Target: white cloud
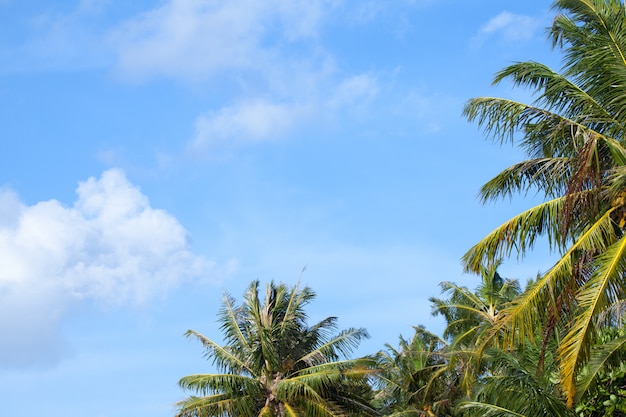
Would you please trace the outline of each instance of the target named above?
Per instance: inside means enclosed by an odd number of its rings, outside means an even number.
[[[541,19],[523,15],[519,15],[504,11],[493,18],[480,28],[479,33],[474,39],[474,42],[481,42],[488,37],[493,36],[497,34],[502,37],[505,41],[518,41],[531,39],[543,23]]]
[[[286,134],[306,113],[306,108],[295,105],[287,105],[274,103],[264,100],[248,100],[229,107],[225,107],[216,112],[209,112],[198,117],[196,121],[195,135],[189,147],[195,150],[216,146],[225,145],[230,146],[245,143],[274,140]]]
[[[341,107],[345,107],[358,106],[368,102],[376,96],[379,90],[378,82],[374,77],[368,74],[361,74],[347,78],[337,85],[333,97],[329,100],[329,105],[334,108]]]
[[[324,87],[327,94],[312,93],[294,103],[279,103],[264,99],[255,99],[243,100],[233,105],[224,107],[216,111],[209,111],[196,118],[194,135],[189,144],[189,149],[194,152],[219,147],[234,147],[252,143],[274,141],[284,137],[296,130],[309,126],[314,122],[319,123],[337,117],[347,111],[353,113],[362,111],[375,99],[380,89],[378,80],[370,74],[358,74]]]
[[[63,319],[74,306],[81,302],[89,301],[112,306],[141,304],[192,278],[206,275],[213,266],[209,261],[191,252],[187,240],[187,232],[176,219],[164,211],[152,208],[146,196],[136,187],[129,183],[120,170],[108,170],[99,179],[91,178],[80,184],[77,190],[78,197],[72,207],[64,207],[56,200],[44,201],[30,206],[24,205],[12,190],[0,191],[1,220],[0,225],[0,331],[0,366],[17,366],[57,361],[64,350],[64,342],[59,328]]]
[[[264,72],[265,68],[274,66],[277,60],[286,60],[281,54],[281,44],[315,37],[324,12],[330,2],[322,0],[268,0],[264,1],[248,0],[219,1],[213,0],[170,0],[163,5],[128,21],[112,33],[110,39],[119,57],[118,68],[123,75],[140,78],[154,76],[162,76],[186,78],[205,78],[222,71],[243,71]]]

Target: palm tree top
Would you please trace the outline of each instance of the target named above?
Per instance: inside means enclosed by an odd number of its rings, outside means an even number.
[[[364,414],[374,414],[368,403],[369,379],[376,371],[375,359],[370,357],[351,359],[350,355],[362,339],[369,336],[363,328],[351,328],[337,332],[336,317],[328,317],[310,326],[305,308],[315,296],[311,288],[272,283],[266,285],[264,296],[259,292],[259,281],[253,281],[246,291],[241,304],[226,293],[218,317],[225,344],[221,345],[191,329],[185,335],[198,339],[206,350],[205,355],[221,373],[184,376],[179,383],[182,388],[193,391],[200,396],[192,396],[178,404],[180,417],[281,416],[312,416],[335,417],[355,409]]]

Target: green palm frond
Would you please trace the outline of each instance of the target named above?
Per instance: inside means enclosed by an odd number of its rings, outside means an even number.
[[[256,379],[245,376],[233,374],[195,374],[181,378],[178,383],[181,388],[192,391],[198,394],[209,395],[207,394],[218,393],[229,394],[236,393],[242,390],[255,394],[260,393],[262,388]]]
[[[543,120],[561,120],[560,116],[551,113],[543,109],[512,100],[493,97],[480,97],[478,98],[470,99],[466,104],[463,110],[463,115],[471,122],[475,122],[482,127],[487,135],[502,143],[514,143],[515,137],[515,133],[522,127],[529,125],[534,125]]]
[[[535,337],[537,318],[542,316],[554,305],[554,295],[562,292],[572,278],[573,265],[577,258],[577,253],[603,248],[609,242],[615,239],[613,224],[610,215],[612,210],[609,210],[573,244],[569,248],[549,271],[539,277],[535,283],[507,306],[499,317],[497,324],[490,334],[491,338],[502,331],[508,336],[505,343],[510,346],[516,345],[513,339],[517,339],[517,343],[522,343],[527,339],[532,341]]]
[[[377,361],[374,357],[366,356],[360,358],[329,362],[304,368],[293,373],[290,377],[298,379],[313,379],[319,377],[338,377],[353,376],[358,377],[376,374],[379,370]]]
[[[548,67],[540,63],[530,61],[517,63],[509,66],[497,73],[494,81],[494,85],[505,79],[512,81],[514,85],[532,88],[538,96],[535,102],[536,106],[547,109],[558,114],[567,114],[575,121],[591,129],[602,129],[617,122],[609,111],[585,90],[564,76],[554,71]]]
[[[598,1],[561,0],[556,2],[559,7],[568,11],[568,15],[560,15],[555,19],[552,30],[552,37],[555,44],[566,45],[564,61],[565,75],[572,76],[582,88],[590,92],[617,120],[623,120],[624,99],[614,86],[622,86],[626,80],[624,53],[626,43],[623,27],[623,6],[619,0]]]
[[[565,197],[561,197],[539,204],[527,210],[512,218],[495,229],[468,251],[462,258],[466,271],[479,273],[482,266],[496,259],[500,259],[509,256],[515,248],[519,257],[523,257],[527,251],[533,247],[538,237],[545,234],[551,245],[555,245],[561,240],[561,232],[559,228],[560,217]]]
[[[459,405],[459,410],[470,413],[468,414],[486,417],[535,417],[535,415],[518,413],[505,407],[499,406],[492,404],[474,401],[465,401]]]
[[[255,373],[247,364],[229,350],[219,345],[210,339],[200,333],[193,330],[188,330],[185,334],[186,337],[194,337],[200,341],[207,350],[205,356],[212,359],[214,364],[221,370],[229,369],[238,372],[246,372],[253,376]]]
[[[573,404],[576,385],[576,372],[589,357],[591,344],[590,340],[595,333],[594,318],[600,312],[618,299],[623,298],[626,285],[626,238],[623,238],[607,249],[597,260],[597,269],[582,289],[577,297],[579,304],[580,312],[575,318],[559,349],[562,362],[562,382],[564,390],[568,396],[569,405]]]
[[[491,362],[490,373],[483,376],[480,383],[476,384],[475,391],[470,399],[462,401],[457,407],[469,416],[480,416],[484,415],[497,416],[554,416],[573,417],[574,413],[567,408],[558,391],[548,378],[542,378],[535,369],[540,349],[530,349],[532,351],[512,354],[508,352],[492,348],[487,355]]]
[[[221,329],[225,339],[229,344],[237,346],[241,348],[247,346],[247,340],[242,330],[240,320],[241,311],[236,308],[234,304],[235,302],[233,298],[227,294],[225,294],[222,303],[222,307],[219,314],[221,325]]]
[[[592,354],[602,314],[624,299],[626,284],[626,191],[626,8],[621,0],[556,0],[553,7],[560,13],[555,19],[550,32],[553,44],[564,52],[563,67],[559,74],[543,64],[530,61],[515,63],[496,74],[494,82],[510,81],[515,86],[530,89],[536,99],[530,105],[502,98],[484,97],[470,100],[464,108],[464,116],[476,123],[497,142],[518,145],[528,159],[506,169],[482,187],[482,202],[537,191],[548,200],[524,212],[498,227],[467,252],[463,258],[466,270],[478,273],[482,264],[516,253],[520,259],[533,247],[538,237],[545,237],[551,250],[559,251],[560,259],[521,295],[501,311],[494,326],[481,337],[478,352],[498,341],[513,350],[542,333],[545,347],[546,337],[551,333],[559,339],[560,383],[572,406],[579,372],[583,369],[593,375],[605,364]],[[597,351],[610,356],[610,346]],[[579,387],[586,389],[588,382],[584,378]]]
[[[594,386],[598,378],[602,372],[616,365],[622,364],[626,359],[625,348],[626,350],[626,334],[622,334],[617,337],[605,343],[593,347],[590,359],[585,368],[579,375],[577,382],[576,389],[575,402],[578,403],[589,391],[593,391]]]
[[[176,404],[178,409],[176,417],[201,417],[224,416],[256,417],[256,406],[254,397],[246,396],[230,397],[223,394],[198,397],[192,396]]]
[[[285,405],[289,405],[294,413],[296,409],[302,408],[304,411],[303,415],[314,417],[334,417],[343,416],[343,411],[339,408],[333,405],[332,401],[320,394],[320,389],[322,392],[329,387],[312,386],[305,381],[296,378],[284,379],[279,383],[276,394],[278,399]]]
[[[379,364],[380,374],[377,379],[379,390],[376,397],[384,404],[383,414],[387,416],[424,416],[431,415],[427,411],[438,407],[442,409],[450,402],[451,391],[449,387],[453,373],[450,369],[447,355],[449,346],[441,338],[419,326],[413,328],[415,332],[411,339],[407,340],[400,336],[398,349],[386,344],[387,350],[378,353],[376,357]]]
[[[362,339],[370,337],[364,328],[351,328],[342,331],[337,335],[320,346],[302,356],[297,362],[301,362],[310,366],[316,364],[320,363],[320,358],[322,361],[330,359],[334,361],[341,357],[346,357],[357,347]]]
[[[567,187],[569,174],[572,170],[571,165],[571,160],[568,158],[539,158],[525,161],[515,164],[504,170],[481,187],[479,194],[483,203],[492,200],[500,199],[521,193],[527,193],[533,188],[541,192],[548,197],[554,197],[563,193]]]

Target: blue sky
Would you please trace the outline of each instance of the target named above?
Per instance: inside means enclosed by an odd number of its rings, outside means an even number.
[[[341,327],[366,327],[371,335],[358,352],[373,353],[419,324],[441,333],[442,322],[430,316],[429,297],[439,295],[438,283],[447,280],[474,287],[477,278],[463,274],[459,258],[473,244],[516,211],[531,204],[527,199],[482,207],[476,197],[480,185],[521,156],[516,150],[494,145],[461,116],[463,104],[473,96],[494,95],[529,101],[529,92],[489,84],[495,72],[513,61],[536,60],[558,68],[559,56],[552,51],[544,33],[554,14],[548,1],[358,0],[139,0],[131,2],[115,0],[0,0],[0,264],[0,402],[6,415],[84,416],[169,416],[184,393],[175,384],[182,375],[212,371],[199,345],[182,337],[189,327],[217,340],[221,339],[215,320],[224,290],[238,298],[253,279],[308,285],[319,295],[309,308],[312,322],[333,314]],[[544,251],[522,263],[505,262],[501,274],[524,281],[550,265]]]

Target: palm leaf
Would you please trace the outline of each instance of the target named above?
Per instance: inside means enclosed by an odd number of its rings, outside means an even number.
[[[468,411],[477,410],[481,413],[480,416],[487,417],[537,417],[534,415],[528,415],[519,413],[508,409],[504,407],[498,406],[493,404],[485,403],[474,401],[463,401],[459,406],[459,410],[464,411]]]
[[[261,392],[261,387],[259,383],[256,379],[241,375],[233,374],[196,374],[182,377],[178,383],[181,388],[205,395],[209,393],[222,393],[226,394],[236,392],[243,390],[252,393]]]
[[[612,210],[607,210],[603,216],[595,223],[575,242],[568,249],[551,269],[543,275],[538,277],[537,281],[524,292],[502,310],[492,328],[484,334],[476,352],[481,355],[485,348],[497,340],[497,336],[503,333],[505,334],[504,345],[513,348],[516,344],[522,344],[526,340],[535,340],[536,319],[544,315],[554,301],[553,295],[562,291],[568,280],[573,279],[571,274],[576,254],[580,251],[586,251],[604,247],[613,240],[615,231],[610,217]]]
[[[368,338],[369,336],[366,330],[362,328],[351,328],[341,332],[330,340],[298,359],[296,363],[301,362],[310,365],[318,363],[321,361],[327,361],[327,358],[334,359],[340,355],[347,356],[355,349],[363,338]]]
[[[592,351],[591,357],[583,374],[579,374],[579,378],[576,387],[575,403],[578,403],[584,397],[586,393],[592,389],[600,373],[610,365],[615,357],[620,361],[623,361],[624,349],[626,346],[626,335],[622,335],[599,346],[595,346]]]
[[[237,371],[243,371],[247,372],[251,375],[255,374],[253,370],[243,361],[229,351],[198,332],[189,329],[185,334],[185,336],[190,337],[192,336],[198,339],[207,350],[206,356],[212,358],[214,364],[217,364],[220,369],[231,369]]]
[[[568,404],[573,404],[575,394],[576,372],[589,357],[590,349],[590,340],[594,333],[593,318],[603,309],[623,295],[626,280],[624,276],[626,269],[626,238],[623,238],[607,249],[598,259],[596,263],[597,269],[582,289],[577,297],[579,302],[580,312],[575,318],[559,349],[562,371],[562,384],[568,399]]]
[[[483,265],[495,259],[500,259],[510,255],[513,249],[516,249],[519,257],[523,257],[527,251],[533,247],[538,236],[546,233],[552,246],[557,243],[561,235],[558,226],[560,218],[560,212],[566,197],[561,197],[540,204],[529,209],[512,218],[495,229],[469,250],[462,258],[466,271],[478,273]]]

